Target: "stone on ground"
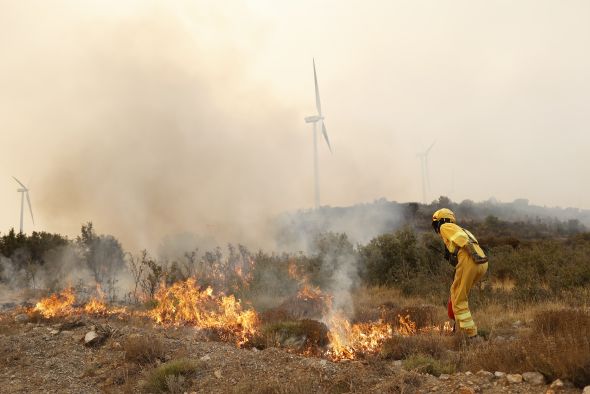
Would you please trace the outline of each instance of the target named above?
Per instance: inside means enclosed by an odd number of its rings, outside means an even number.
[[[541,385],[545,384],[545,379],[543,375],[541,373],[537,372],[526,372],[521,375],[525,382],[526,382],[533,385]]]
[[[515,384],[522,383],[523,379],[522,375],[518,374],[508,374],[507,376],[506,374],[507,381],[511,384]]]

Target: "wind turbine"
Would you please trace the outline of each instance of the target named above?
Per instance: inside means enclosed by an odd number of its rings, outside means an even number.
[[[20,233],[23,233],[23,225],[24,205],[24,199],[26,194],[26,197],[33,225],[34,225],[34,219],[29,194],[29,189],[21,182],[15,177],[13,175],[13,179],[22,187],[18,189],[17,188],[17,192],[21,193],[21,199],[20,222]]]
[[[428,170],[428,155],[430,151],[433,147],[437,141],[434,141],[430,146],[430,147],[423,152],[417,154],[417,155],[421,162],[422,184],[422,196],[423,204],[427,203],[426,198],[427,200],[427,188],[430,192],[430,182]]]
[[[317,123],[321,121],[322,133],[330,151],[332,154],[332,150],[324,122],[324,116],[322,115],[320,98],[315,63],[315,59],[313,59],[314,82],[315,86],[315,93],[317,114],[312,116],[305,117],[305,123],[313,123],[313,136],[314,158],[314,174],[315,196],[315,208],[319,210],[320,204],[319,172],[318,163],[317,131]]]

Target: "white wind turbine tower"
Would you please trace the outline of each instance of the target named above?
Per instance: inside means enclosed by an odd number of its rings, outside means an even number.
[[[314,174],[315,196],[315,208],[319,210],[320,204],[319,172],[318,163],[317,131],[317,123],[321,121],[322,133],[331,153],[332,149],[329,140],[324,122],[324,116],[322,115],[320,99],[315,64],[315,60],[313,59],[314,82],[315,86],[315,91],[317,115],[305,117],[305,123],[313,123],[313,136],[314,158]]]
[[[430,192],[430,182],[428,168],[428,155],[430,151],[433,147],[437,141],[434,141],[430,146],[430,147],[423,152],[417,154],[421,162],[422,184],[422,196],[423,204],[427,204],[427,188]]]
[[[21,193],[21,199],[20,222],[20,233],[23,233],[23,226],[24,206],[24,199],[26,194],[26,197],[33,225],[34,225],[34,219],[29,194],[29,189],[21,182],[15,177],[13,175],[13,179],[22,187],[18,189],[17,188],[17,192]]]

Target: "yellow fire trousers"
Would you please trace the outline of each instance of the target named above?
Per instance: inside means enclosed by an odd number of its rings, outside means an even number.
[[[477,328],[470,312],[468,302],[468,296],[470,291],[474,284],[478,282],[484,275],[487,271],[488,267],[488,263],[480,264],[476,264],[466,250],[460,249],[458,255],[458,263],[456,267],[454,280],[451,289],[451,299],[456,322],[459,322],[459,328],[465,331],[469,337],[477,335]]]

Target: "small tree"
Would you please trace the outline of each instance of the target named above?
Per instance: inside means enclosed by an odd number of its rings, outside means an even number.
[[[158,289],[160,284],[165,277],[165,273],[163,267],[154,260],[150,258],[145,249],[142,253],[140,263],[144,268],[145,274],[141,279],[140,284],[142,289],[147,296],[151,299],[153,299]]]
[[[128,267],[133,279],[134,283],[134,288],[132,294],[134,303],[138,303],[139,299],[138,294],[138,290],[144,273],[145,265],[141,264],[141,260],[144,260],[147,254],[147,250],[143,250],[140,256],[135,257],[130,253],[127,254]]]

